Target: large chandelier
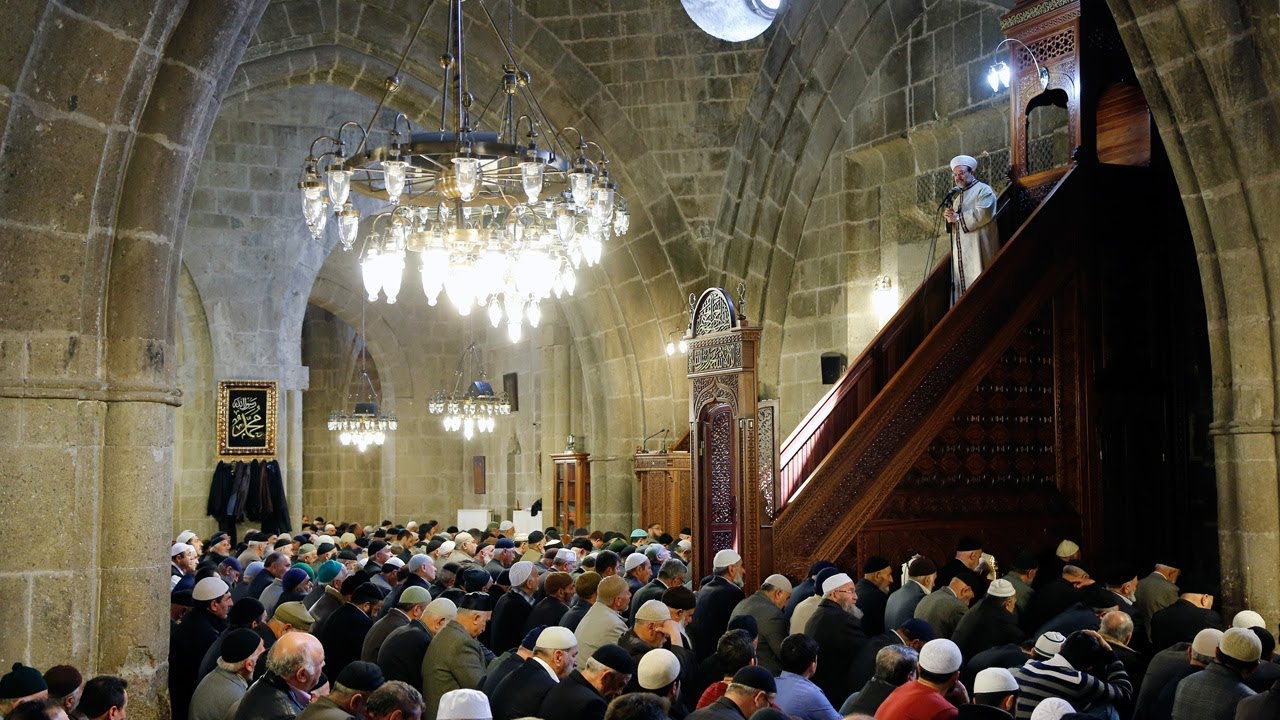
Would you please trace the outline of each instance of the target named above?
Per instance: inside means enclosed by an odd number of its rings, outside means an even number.
[[[335,134],[316,138],[305,160],[300,187],[305,221],[318,239],[324,231],[332,208],[343,249],[355,247],[361,218],[350,199],[351,190],[387,203],[367,225],[360,261],[364,288],[370,301],[396,302],[411,255],[419,255],[418,268],[428,305],[435,306],[442,291],[462,316],[482,308],[495,328],[506,322],[511,341],[519,341],[524,321],[536,328],[541,318],[540,300],[574,293],[577,268],[596,265],[612,236],[626,234],[630,220],[625,199],[617,193],[603,149],[572,127],[554,128],[531,89],[531,77],[516,61],[509,38],[503,38],[483,0],[475,0],[507,55],[501,82],[484,107],[479,109],[468,83],[461,0],[450,0],[448,41],[441,57],[443,105],[439,131],[416,131],[406,116],[398,113],[389,129],[389,145],[369,147],[373,120],[400,83],[398,73],[418,36],[414,33],[369,124],[345,121]],[[347,139],[354,131],[360,138],[354,152],[347,154]]]
[[[335,433],[343,446],[355,446],[362,454],[370,445],[383,446],[388,434],[397,429],[398,423],[394,415],[382,413],[379,406],[379,398],[366,368],[365,322],[363,305],[362,307],[360,346],[360,377],[363,381],[360,385],[368,390],[363,398],[355,399],[352,411],[348,413],[345,408],[331,413],[327,425],[329,431]]]
[[[508,415],[512,410],[507,394],[496,395],[487,379],[479,347],[473,341],[463,353],[455,370],[455,381],[452,389],[441,388],[429,401],[428,409],[431,414],[443,416],[442,423],[445,430],[451,432],[461,432],[466,440],[470,440],[476,432],[486,433],[494,431],[497,417]]]

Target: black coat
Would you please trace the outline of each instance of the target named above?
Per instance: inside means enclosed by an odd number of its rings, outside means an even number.
[[[199,681],[198,670],[206,652],[226,627],[226,621],[217,617],[204,608],[198,607],[187,613],[171,634],[169,677],[169,686],[172,709],[172,719],[177,720],[186,720],[189,710],[189,703]]]
[[[503,655],[496,665],[491,665],[479,689],[487,696],[493,697],[500,683],[515,670],[523,665],[525,659],[520,657],[514,650]]]
[[[686,720],[745,720],[745,716],[736,704],[727,697],[721,697],[713,703],[691,713],[687,716]]]
[[[591,607],[591,603],[585,602],[576,598],[560,621],[559,625],[574,631]]]
[[[633,593],[627,618],[629,624],[633,623],[635,614],[639,607],[649,600],[653,599],[660,600],[667,587],[658,580],[656,576]]]
[[[720,576],[714,576],[698,590],[694,618],[688,629],[698,659],[702,660],[713,653],[720,637],[726,630],[732,611],[745,597],[743,590],[733,583]]]
[[[525,598],[513,590],[503,594],[494,607],[491,620],[488,626],[489,634],[489,648],[494,652],[500,654],[519,645],[525,633],[525,624],[533,608]]]
[[[233,720],[293,720],[304,708],[295,701],[288,686],[283,679],[269,672],[249,687],[242,699]]]
[[[246,595],[255,599],[259,599],[262,593],[267,587],[271,585],[275,578],[265,568],[255,575],[248,587]]]
[[[1044,584],[1032,597],[1024,616],[1020,618],[1022,629],[1027,632],[1032,632],[1068,608],[1084,599],[1083,593],[1061,577],[1057,577]]]
[[[858,656],[868,639],[858,619],[831,600],[823,598],[805,627],[805,634],[814,639],[819,645],[817,670],[811,679],[824,693],[833,706],[840,706],[853,690],[849,660]]]
[[[1151,620],[1152,649],[1157,652],[1178,642],[1190,642],[1200,630],[1210,627],[1221,628],[1220,618],[1212,610],[1198,607],[1181,597],[1175,603],[1155,613]]]
[[[360,659],[367,662],[376,662],[381,647],[392,632],[409,624],[411,620],[403,611],[397,611],[374,622],[366,634],[361,648]]]
[[[892,628],[886,628],[884,623],[885,611],[888,599],[888,593],[882,590],[869,580],[863,578],[857,582],[855,589],[857,596],[856,606],[863,612],[862,623],[864,631],[870,636],[878,635]]]
[[[430,583],[420,576],[413,574],[409,574],[405,581],[395,586],[384,600],[381,610],[379,612],[379,618],[384,617],[394,608],[398,605],[400,598],[405,590],[409,587],[417,586],[430,590]]]
[[[510,720],[529,716],[536,708],[540,708],[548,692],[558,684],[538,661],[532,657],[527,659],[501,682],[490,697],[490,706],[494,720]]]
[[[880,706],[897,687],[882,680],[873,677],[858,694],[856,698],[849,697],[839,709],[840,715],[845,716],[859,713],[873,716]]]
[[[526,620],[523,630],[526,633],[536,627],[543,626],[557,626],[569,609],[567,605],[551,597],[544,597],[533,606]]]
[[[1033,658],[1017,644],[1007,644],[992,647],[968,658],[961,672],[961,681],[972,692],[976,675],[982,670],[990,668],[999,668],[1010,669],[1020,667]]]
[[[1280,683],[1270,689],[1255,696],[1243,699],[1237,706],[1236,720],[1272,720],[1280,716]]]
[[[318,637],[325,650],[325,675],[334,679],[351,662],[360,660],[364,640],[373,623],[372,619],[355,605],[348,602],[330,615],[322,632]]]
[[[422,661],[431,640],[430,632],[421,621],[412,621],[408,625],[398,628],[387,637],[378,652],[377,662],[387,680],[399,680],[409,684],[422,692],[422,680],[421,671]]]
[[[1021,643],[1025,637],[1018,625],[1016,615],[1005,610],[1003,606],[1004,598],[992,597],[988,596],[974,605],[960,620],[951,638],[960,649],[963,657],[970,658],[994,646]]]
[[[603,720],[608,703],[578,670],[574,670],[569,676],[547,692],[540,709],[535,715],[545,720]]]
[[[849,669],[850,675],[850,692],[858,692],[874,675],[876,654],[884,647],[903,644],[902,640],[894,630],[889,630],[871,637],[852,661]]]
[[[1087,629],[1097,631],[1100,627],[1100,619],[1095,611],[1083,603],[1075,603],[1049,620],[1037,629],[1035,633],[1036,638],[1049,631],[1060,632],[1065,638],[1074,632]]]

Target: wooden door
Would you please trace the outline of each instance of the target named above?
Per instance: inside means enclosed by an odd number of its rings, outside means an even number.
[[[735,443],[736,423],[733,407],[725,402],[705,408],[699,422],[702,445],[700,472],[702,506],[698,510],[704,530],[703,536],[707,541],[701,551],[704,569],[710,571],[714,553],[726,548],[740,549],[740,518],[737,458]]]

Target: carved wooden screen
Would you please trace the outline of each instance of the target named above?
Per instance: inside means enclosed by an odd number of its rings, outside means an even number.
[[[734,480],[737,475],[737,459],[734,446],[735,426],[734,409],[728,404],[718,404],[704,411],[700,424],[700,436],[704,439],[701,474],[706,490],[706,502],[701,509],[707,542],[707,555],[712,555],[722,549],[738,547],[738,493]]]

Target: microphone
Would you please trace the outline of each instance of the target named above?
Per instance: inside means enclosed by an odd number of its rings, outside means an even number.
[[[668,446],[669,430],[664,429],[662,443],[660,448],[659,453],[664,454],[668,453]]]
[[[946,194],[940,204],[939,209],[945,207],[956,194],[963,191],[963,187],[957,185],[952,187]]]
[[[660,434],[667,432],[667,428],[664,428],[644,438],[642,442],[642,452],[649,452],[647,449],[647,441],[655,437]]]

